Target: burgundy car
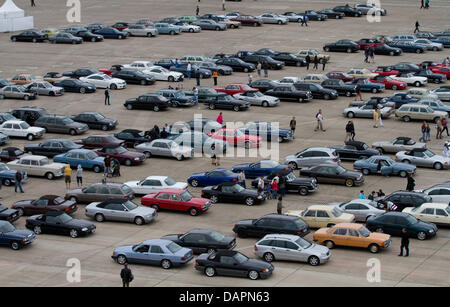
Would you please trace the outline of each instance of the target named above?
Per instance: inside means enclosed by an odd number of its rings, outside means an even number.
[[[129,24],[125,22],[118,22],[111,26],[111,27],[116,29],[120,31],[124,31],[122,30],[127,29]]]
[[[333,71],[326,74],[326,76],[330,79],[338,79],[343,81],[344,82],[350,82],[354,80],[354,77],[347,74],[347,73],[340,71]]]
[[[107,146],[101,149],[97,149],[95,152],[100,156],[104,156],[108,155],[114,159],[116,158],[120,164],[123,164],[127,166],[136,165],[140,164],[146,159],[146,155],[138,152],[130,151],[121,146],[117,146],[113,147]]]
[[[10,208],[18,210],[20,215],[33,215],[44,214],[50,211],[57,211],[66,213],[71,214],[75,212],[78,208],[76,203],[70,200],[66,200],[62,197],[55,195],[45,195],[35,200],[25,200],[19,201],[13,204]]]
[[[9,162],[14,160],[19,159],[24,155],[25,155],[25,152],[15,147],[9,147],[1,149],[0,154],[0,162]]]
[[[125,143],[124,141],[116,138],[115,136],[111,135],[93,135],[83,139],[73,141],[77,144],[83,145],[83,148],[88,149],[93,149],[107,147],[116,147],[124,145]]]
[[[231,21],[237,21],[241,22],[241,25],[262,26],[262,21],[259,19],[253,16],[247,15],[241,15],[239,16],[238,16],[230,18]]]

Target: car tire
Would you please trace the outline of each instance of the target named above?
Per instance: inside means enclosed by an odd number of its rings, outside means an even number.
[[[293,168],[294,169],[298,169],[298,166],[296,162],[289,162],[288,165],[289,166]]]
[[[370,174],[370,170],[365,168],[363,169],[362,170],[363,175],[369,175]]]
[[[77,230],[75,229],[71,229],[69,233],[69,236],[73,238],[77,238],[78,236],[79,235]]]
[[[29,141],[33,141],[34,140],[34,136],[32,134],[28,134],[27,136],[27,140]]]
[[[12,184],[11,180],[7,178],[3,180],[3,185],[7,186],[11,186]]]
[[[340,19],[341,18],[338,14],[337,16],[336,14],[335,19]]]
[[[325,100],[330,100],[330,98],[331,98],[329,94],[325,94],[324,97]]]
[[[192,29],[191,27],[188,31],[191,33],[195,32],[194,31],[193,27]]]
[[[415,81],[417,82],[414,82],[414,86],[419,87],[421,86],[421,83],[419,81]]]
[[[209,104],[209,108],[210,110],[214,110],[215,109],[215,105],[213,104]]]
[[[31,98],[27,95],[24,95],[23,99],[26,101],[27,101]]]
[[[347,187],[353,187],[354,185],[354,180],[350,179],[346,179],[345,184]]]
[[[270,252],[266,252],[263,256],[264,261],[271,263],[272,262],[275,260],[275,256],[271,253]]]
[[[335,243],[333,241],[329,240],[328,240],[324,242],[324,245],[330,249],[333,249],[335,247]]]
[[[110,89],[113,90],[117,90],[117,85],[113,83],[113,84],[110,85]]]
[[[240,111],[239,106],[234,106],[233,109],[235,112],[239,112]]]
[[[146,80],[141,80],[140,83],[142,85],[147,85],[147,84]]]
[[[441,163],[437,162],[435,164],[434,162],[433,168],[437,170],[441,170],[443,167],[443,165]]]
[[[100,166],[96,165],[93,167],[93,171],[96,173],[100,173],[101,169]]]
[[[125,165],[127,166],[131,166],[132,165],[132,161],[130,159],[126,159],[124,162]]]
[[[253,23],[253,25],[255,28],[258,24],[257,23]]]
[[[151,152],[147,151],[144,152],[144,153],[146,157],[147,158],[151,158],[152,156]]]
[[[210,199],[211,201],[211,203],[215,204],[216,203],[220,200],[219,199],[216,195],[212,195]]]
[[[395,90],[393,91],[397,90],[397,85],[393,85],[392,88],[392,90]]]
[[[153,36],[152,33],[147,33],[147,37],[152,37]]]
[[[417,54],[421,53],[421,50],[420,49],[416,49],[415,51]]]
[[[404,122],[409,122],[411,120],[409,116],[403,116],[402,119]]]
[[[392,51],[390,51],[389,54],[390,56],[394,56],[394,52]]]
[[[81,87],[79,91],[81,94],[85,94],[86,93],[86,89],[82,87]]]
[[[303,98],[301,97],[299,97],[298,100],[299,103],[302,103],[303,102]]]
[[[126,107],[128,110],[132,110],[133,108],[134,107],[130,104],[127,104]]]
[[[216,275],[216,270],[212,267],[206,267],[204,271],[205,275],[209,277],[212,277]]]
[[[438,84],[442,81],[440,79],[436,78],[435,80],[434,78],[434,83],[437,84]]]
[[[251,142],[247,141],[244,143],[244,147],[247,149],[251,149],[252,147],[252,146]]]
[[[320,263],[320,259],[316,256],[310,256],[308,259],[308,263],[312,266],[318,266]]]
[[[246,73],[250,70],[248,68],[244,68],[244,72]]]
[[[324,47],[324,51],[329,52],[330,50],[330,48],[328,47]]]
[[[21,248],[21,244],[17,241],[12,241],[10,244],[10,248],[14,250],[19,250]]]
[[[352,52],[351,48],[349,48],[345,51],[348,53],[351,53]]]
[[[255,203],[255,199],[251,197],[247,197],[245,200],[245,204],[248,206],[253,206]]]
[[[347,97],[351,97],[352,93],[349,91],[348,90],[345,94]]]
[[[354,112],[348,112],[347,115],[348,118],[354,118],[355,115]]]
[[[116,259],[116,262],[121,265],[123,265],[127,263],[128,263],[128,261],[126,257],[127,256],[120,254],[122,255],[118,255]]]
[[[91,41],[92,42],[96,42],[96,38],[92,38]]]
[[[56,177],[55,176],[52,172],[47,172],[45,175],[45,176],[48,180],[52,180]]]
[[[427,237],[426,233],[422,231],[419,231],[417,234],[417,238],[420,240],[425,240]]]
[[[190,185],[193,187],[198,187],[199,185],[199,184],[198,180],[194,179],[190,182]]]
[[[180,161],[184,160],[185,157],[182,155],[177,155],[176,158],[179,162]]]
[[[158,106],[154,106],[153,109],[154,112],[159,112],[160,108]]]
[[[108,125],[102,125],[101,130],[103,131],[107,131],[108,129]]]
[[[166,270],[171,268],[172,267],[172,263],[171,261],[167,259],[163,259],[160,264],[163,269],[167,269]]]
[[[32,40],[33,43],[37,43],[37,41],[34,37]]]
[[[77,133],[75,129],[70,129],[69,133],[71,133],[69,134],[73,136],[77,135]]]
[[[403,162],[401,163],[411,164],[411,161],[410,161],[406,159],[405,159],[401,161]]]
[[[300,67],[301,66],[301,62],[297,61],[295,65],[296,67]]]
[[[144,224],[145,222],[143,218],[141,217],[137,217],[134,219],[134,223],[137,225],[139,225],[139,226]]]
[[[16,42],[18,40],[14,37],[10,40],[12,40],[12,42]]]
[[[268,107],[269,105],[267,101],[263,101],[262,104],[263,107]]]
[[[307,188],[305,187],[300,187],[298,191],[301,196],[304,196],[308,195],[309,192]]]
[[[211,254],[216,252],[217,251],[213,248],[208,248],[207,250],[207,254]]]
[[[256,271],[254,270],[250,270],[252,271],[249,271],[248,275],[249,279],[254,280],[260,279],[259,278],[259,273]]]
[[[374,244],[370,244],[369,247],[368,246],[370,252],[373,253],[378,253],[380,248],[378,244],[372,243]]]
[[[378,92],[378,89],[377,88],[373,88],[372,90],[372,94],[373,92],[374,94]]]
[[[1,100],[5,98],[4,95],[0,95],[0,100]]]
[[[118,38],[120,40],[124,37],[121,35],[119,35]]]
[[[199,213],[198,209],[192,207],[192,208],[189,209],[188,212],[191,216],[197,216]]]
[[[53,96],[51,97],[55,96],[55,94],[52,90],[50,93],[49,91],[49,96]]]
[[[168,78],[168,82],[174,82],[175,80],[173,76],[169,76]]]
[[[105,219],[103,215],[104,214],[97,213],[94,218],[96,218],[94,219],[98,222],[103,222]]]
[[[400,177],[405,178],[407,177],[408,173],[405,171],[400,171],[399,174]]]

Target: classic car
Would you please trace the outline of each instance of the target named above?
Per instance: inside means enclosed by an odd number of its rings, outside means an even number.
[[[248,206],[253,206],[253,205],[262,203],[266,199],[266,195],[260,194],[256,191],[244,188],[240,185],[235,182],[225,182],[218,185],[210,186],[203,188],[201,194],[202,198],[206,198],[210,199],[213,204],[221,202],[243,203]]]
[[[364,176],[360,172],[350,171],[346,169],[339,165],[322,164],[320,165],[308,168],[303,168],[299,171],[301,176],[311,177],[316,179],[318,183],[322,183],[343,184],[348,187],[363,185],[364,181]]]
[[[384,75],[379,75],[372,78],[371,77],[370,82],[384,84],[384,85],[386,89],[398,90],[402,90],[406,88],[408,84],[406,82],[394,79],[393,77]]]
[[[360,198],[349,201],[347,201],[340,203],[330,203],[328,206],[337,207],[344,211],[345,213],[349,213],[354,215],[357,222],[365,222],[369,217],[377,215],[385,212],[385,210],[381,210],[376,202],[372,200],[368,199],[358,199]]]
[[[323,46],[323,50],[327,52],[331,51],[340,52],[345,52],[349,53],[356,52],[360,49],[359,44],[353,41],[349,40],[339,40],[338,42],[326,44]]]
[[[99,156],[97,153],[91,150],[83,149],[73,149],[65,153],[57,155],[53,157],[54,162],[58,162],[68,164],[73,168],[77,168],[79,164],[84,169],[91,169],[95,172],[98,173],[103,170],[103,166],[104,158]]]
[[[115,129],[118,124],[118,121],[113,119],[106,118],[105,116],[98,112],[83,112],[76,115],[72,115],[70,118],[76,122],[87,124],[90,129],[100,129],[104,131],[111,130]]]
[[[360,170],[364,175],[375,174],[380,174],[386,176],[398,175],[404,178],[411,174],[416,174],[416,166],[412,165],[408,163],[400,163],[395,161],[389,157],[380,155],[376,155],[365,159],[358,160],[354,162],[353,166],[355,170]]]
[[[65,153],[73,149],[80,149],[82,146],[74,143],[73,141],[66,139],[48,139],[41,143],[37,143],[29,144],[24,146],[24,152],[29,153],[33,155],[41,155],[49,157],[53,157],[60,154]]]
[[[401,211],[410,214],[420,220],[426,222],[430,222],[442,226],[450,226],[450,206],[446,203],[425,203],[417,207],[408,207]]]
[[[239,128],[244,134],[251,135],[255,135],[260,136],[263,140],[270,141],[276,141],[280,143],[284,141],[289,141],[293,139],[293,133],[291,129],[279,128],[277,124],[269,122],[256,121],[252,121]]]
[[[99,156],[104,157],[109,156],[113,159],[118,159],[119,163],[128,166],[139,165],[145,161],[146,155],[141,153],[128,150],[121,146],[106,146],[102,148],[93,151],[99,155]]]
[[[367,104],[359,107],[348,107],[344,109],[343,113],[345,117],[352,118],[362,117],[367,118],[373,118],[373,113],[377,110],[378,106],[379,105]],[[382,107],[380,110],[382,119],[383,118],[389,118],[392,114],[393,112],[391,107]]]
[[[17,170],[13,170],[8,167],[5,163],[0,163],[0,183],[4,185],[5,186],[10,186],[14,184],[15,183],[15,179],[14,179],[17,172]],[[28,178],[27,173],[26,171],[21,171],[22,177],[22,182],[26,182]]]
[[[366,143],[359,141],[347,141],[344,145],[340,145],[328,146],[329,148],[333,149],[341,160],[352,160],[354,161],[374,156],[380,154],[378,150],[369,147]]]
[[[7,98],[16,99],[22,99],[27,101],[30,100],[38,98],[36,92],[32,92],[28,91],[26,87],[17,85],[9,85],[0,89],[0,100],[3,99]]]
[[[15,228],[10,222],[6,221],[0,221],[0,234],[1,238],[0,245],[6,245],[10,246],[10,248],[14,250],[18,250],[23,247],[30,244],[35,240],[35,236],[33,232],[26,230],[20,230]]]
[[[189,158],[194,157],[194,150],[192,147],[188,147],[186,144],[180,145],[176,142],[172,140],[166,139],[157,139],[152,141],[140,144],[135,147],[136,151],[144,154],[148,159],[154,156],[171,157],[175,158],[179,161]]]
[[[310,205],[307,209],[303,210],[288,210],[287,213],[288,215],[299,216],[307,223],[310,228],[331,227],[339,223],[350,223],[355,220],[355,216],[352,214],[346,213],[338,207],[334,207],[325,205]]]
[[[385,87],[385,85],[383,84],[375,83],[366,78],[358,78],[350,82],[346,82],[346,84],[354,85],[358,85],[360,89],[360,91],[365,92],[379,93],[384,91]]]
[[[102,202],[93,202],[85,207],[85,215],[93,219],[98,222],[109,221],[116,221],[132,223],[139,225],[149,223],[155,219],[157,215],[156,209],[136,205],[133,201],[117,198],[119,199],[109,199]]]
[[[38,95],[59,96],[63,95],[65,90],[61,87],[57,87],[46,81],[35,81],[24,87],[30,92],[34,92]]]
[[[25,121],[15,120],[8,120],[0,125],[0,132],[1,132],[9,137],[18,137],[27,138],[27,140],[31,141],[35,139],[43,136],[45,132],[44,128],[37,127],[33,127],[29,125]]]
[[[0,162],[8,162],[12,161],[16,159],[20,159],[24,154],[25,156],[25,152],[16,147],[5,147],[0,150]]]
[[[48,158],[44,156],[34,155],[26,155],[17,160],[12,161],[7,163],[7,166],[13,169],[22,171],[26,171],[29,176],[36,176],[45,177],[50,180],[63,176],[66,164],[55,162],[50,162]]]
[[[192,249],[193,253],[196,254],[206,253],[211,254],[219,250],[232,250],[236,245],[236,239],[230,236],[226,236],[216,231],[207,229],[193,229],[183,234],[171,234],[163,236],[161,239],[169,240],[174,242],[181,246]]]
[[[234,129],[228,128],[223,128],[215,132],[211,132],[207,135],[212,138],[225,141],[229,144],[235,146],[242,146],[247,149],[260,147],[262,139],[261,137],[255,135],[251,135],[245,134],[240,130],[235,128]]]
[[[244,171],[246,178],[257,178],[257,177],[270,175],[273,172],[289,169],[287,165],[280,164],[278,161],[270,160],[262,160],[257,162],[251,163],[234,165],[231,170],[235,173],[239,173]]]
[[[396,161],[400,161],[404,163],[413,164],[417,166],[433,168],[437,170],[446,169],[450,169],[450,158],[435,154],[435,153],[430,150],[426,148],[416,148],[406,151],[401,151],[396,153],[394,158]]]
[[[252,91],[247,91],[243,93],[238,93],[233,95],[234,98],[248,102],[252,105],[256,105],[265,107],[272,106],[270,107],[276,106],[280,104],[280,99],[272,96],[262,94],[259,90],[250,90]]]
[[[133,191],[135,195],[145,195],[151,193],[157,193],[162,190],[167,189],[186,189],[188,185],[183,182],[177,182],[173,179],[169,177],[165,176],[149,176],[144,179],[139,181],[131,181],[125,182],[125,185],[129,186]]]
[[[430,107],[426,105],[418,104],[405,104],[395,111],[395,116],[401,119],[405,122],[408,122],[412,120],[431,121],[436,123],[442,118],[448,118],[448,112],[436,111]]]
[[[104,202],[103,201],[119,199],[128,200],[132,200],[134,196],[133,190],[125,184],[117,183],[111,183],[96,183],[86,187],[70,190],[69,189],[65,195],[65,198],[74,202],[79,203]]]
[[[74,201],[66,200],[62,197],[55,195],[44,195],[37,199],[29,200],[23,200],[15,202],[10,208],[17,210],[20,216],[26,215],[29,216],[39,214],[44,214],[50,211],[64,212],[68,214],[71,214],[77,211],[78,207]]]
[[[325,163],[330,164],[336,164],[341,162],[335,150],[325,147],[311,147],[291,155],[285,156],[284,164],[286,164],[293,169],[297,169],[305,167],[310,167]]]
[[[194,187],[200,187],[211,186],[220,184],[224,182],[238,182],[238,174],[229,170],[222,168],[218,168],[213,170],[205,172],[197,172],[192,174],[187,178],[187,182]]]
[[[297,177],[292,170],[288,170],[276,171],[267,176],[263,176],[264,186],[272,182],[273,178],[277,176],[279,177],[283,176],[284,180],[285,180],[286,192],[292,192],[297,193],[303,196],[305,196],[311,193],[316,192],[319,188],[315,179],[306,177]],[[254,188],[258,188],[258,179],[254,179],[251,184]]]

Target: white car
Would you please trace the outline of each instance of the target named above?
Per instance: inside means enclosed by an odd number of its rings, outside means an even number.
[[[146,70],[155,65],[152,62],[148,61],[134,61],[133,63],[129,64],[123,64],[122,70],[123,69],[131,69],[143,71]]]
[[[396,76],[392,76],[393,79],[405,82],[409,85],[413,85],[417,87],[422,86],[428,83],[427,78],[425,77],[418,76],[414,76],[413,73],[400,73],[400,74]]]
[[[36,127],[30,126],[27,122],[18,120],[12,120],[4,122],[0,126],[0,131],[10,137],[19,137],[26,138],[31,141],[37,138],[41,138],[45,133],[45,129],[40,127]]]
[[[64,175],[64,170],[67,164],[51,162],[48,158],[44,156],[34,155],[27,155],[15,160],[7,163],[8,167],[15,170],[26,171],[29,176],[36,176],[45,177],[50,180]]]
[[[430,222],[438,225],[445,226],[450,226],[450,208],[448,203],[424,203],[418,207],[410,207],[404,208],[402,212],[408,213],[412,215],[418,219],[425,222]]]
[[[133,191],[136,195],[145,195],[151,193],[157,193],[162,190],[170,188],[177,189],[186,189],[188,186],[188,184],[184,182],[177,182],[171,178],[166,176],[151,176],[139,181],[130,181],[125,183],[125,185],[129,186]]]
[[[440,51],[444,49],[444,48],[443,44],[439,43],[433,42],[428,39],[422,38],[420,38],[413,41],[415,44],[419,44],[424,45],[427,49],[428,50],[436,51]]]
[[[124,80],[117,78],[113,78],[103,73],[99,73],[97,74],[93,74],[86,77],[79,77],[80,81],[87,82],[93,84],[98,88],[107,88],[115,90],[116,89],[125,89],[126,87],[126,83]]]
[[[298,82],[302,82],[303,80],[302,78],[298,77],[285,77],[279,80],[274,80],[274,82],[281,84],[292,84]]]
[[[425,99],[438,99],[438,96],[430,91],[430,90],[418,88],[415,88],[408,90],[407,93],[409,96],[420,99],[420,100]]]
[[[322,74],[309,74],[305,76],[304,81],[304,82],[308,82],[321,84],[323,81],[328,80],[328,77],[326,75]]]
[[[156,80],[161,81],[166,81],[173,82],[181,80],[183,80],[184,76],[183,73],[178,72],[174,71],[170,71],[167,69],[160,66],[153,66],[148,69],[143,71],[143,73],[153,76]]]
[[[155,27],[151,26],[147,26],[144,24],[136,24],[134,25],[129,25],[128,28],[124,29],[123,32],[127,33],[131,36],[143,36],[152,37],[158,35],[158,31]]]
[[[353,68],[346,73],[351,76],[352,76],[356,79],[360,78],[364,78],[371,79],[379,75],[377,74],[379,73],[374,73],[369,70],[370,69],[362,68]]]
[[[182,63],[186,63],[191,62],[189,63],[194,64],[198,65],[203,62],[211,62],[213,59],[210,58],[205,56],[193,55],[186,55],[182,57],[181,57],[179,61]]]
[[[173,157],[180,161],[194,156],[194,152],[193,148],[185,146],[180,146],[175,142],[171,140],[163,139],[156,139],[150,142],[142,143],[135,147],[136,151],[140,152],[145,154],[147,158],[151,158],[153,156],[158,156]]]
[[[186,32],[195,33],[201,32],[201,27],[196,25],[185,23],[187,22],[178,22],[174,24],[179,27],[182,32]]]
[[[439,184],[423,190],[415,190],[416,192],[423,193],[431,197],[433,203],[450,203],[450,185],[448,184]]]
[[[272,106],[276,106],[280,104],[280,99],[276,97],[265,95],[263,94],[259,91],[249,91],[245,92],[236,94],[232,96],[237,99],[246,101],[253,105],[261,106],[265,107]]]

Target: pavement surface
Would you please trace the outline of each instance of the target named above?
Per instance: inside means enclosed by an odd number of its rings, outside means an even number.
[[[345,38],[357,40],[379,34],[390,35],[413,32],[415,20],[421,22],[422,30],[439,31],[450,27],[448,16],[450,9],[448,0],[435,0],[428,11],[420,10],[414,0],[382,1],[389,14],[378,23],[368,23],[365,17],[321,22],[311,21],[307,28],[295,23],[283,26],[271,25],[256,28],[248,27],[223,32],[205,31],[195,34],[185,33],[175,37],[161,35],[155,38],[133,38],[78,45],[13,43],[9,40],[10,33],[0,34],[0,77],[10,78],[19,73],[42,75],[50,71],[67,71],[82,67],[98,68],[140,60],[155,60],[162,57],[181,57],[185,55],[213,55],[221,52],[230,53],[240,50],[256,50],[264,47],[297,53],[300,49],[322,49],[323,44]],[[195,217],[182,213],[160,212],[155,222],[142,226],[111,222],[97,223],[97,233],[84,238],[72,239],[64,236],[40,235],[32,245],[17,252],[3,247],[0,256],[0,286],[120,286],[120,266],[110,259],[114,246],[138,242],[172,233],[183,233],[193,228],[210,228],[231,236],[234,222],[242,219],[255,218],[276,211],[276,201],[270,200],[260,205],[249,207],[238,204],[217,203],[205,214]],[[423,241],[412,239],[410,244],[411,254],[407,259],[398,257],[400,239],[394,236],[392,246],[374,255],[363,249],[334,248],[330,262],[317,267],[291,262],[276,262],[274,275],[266,280],[251,281],[247,279],[223,277],[209,278],[193,269],[193,261],[184,267],[167,270],[157,267],[130,265],[135,277],[134,286],[419,286],[450,286],[450,230],[442,227],[434,239]],[[203,106],[159,112],[126,110],[122,103],[127,99],[168,86],[167,82],[158,82],[152,86],[129,85],[126,89],[112,92],[111,106],[104,107],[102,89],[93,94],[68,93],[61,97],[40,96],[36,101],[4,100],[0,102],[0,112],[27,105],[46,108],[51,113],[70,115],[85,111],[97,111],[120,122],[116,132],[126,128],[149,129],[155,125],[191,120],[195,113],[215,120],[219,111],[212,111]],[[332,101],[317,100],[303,104],[284,102],[276,108],[253,107],[245,112],[223,111],[224,121],[248,122],[254,120],[279,122],[281,127],[287,127],[292,116],[297,116],[296,139],[279,145],[280,162],[285,156],[312,146],[326,146],[344,143],[346,118],[341,113],[352,99],[341,97]],[[83,0],[81,11],[81,24],[94,23],[113,24],[118,21],[132,22],[145,17],[158,20],[168,16],[195,14],[196,1],[173,0],[161,1]],[[282,200],[286,210],[307,208],[310,204],[324,204],[355,199],[362,188],[366,194],[381,188],[386,194],[406,187],[406,179],[395,177],[367,176],[363,187],[349,187],[321,184],[318,192],[305,197],[290,193]],[[143,165],[135,167],[122,167],[122,177],[113,180],[122,182],[141,179],[151,175],[166,175],[183,182],[191,173],[213,169],[208,157],[180,161],[157,158],[147,159]],[[406,53],[400,57],[376,56],[374,64],[364,64],[362,54],[330,53],[332,59],[324,71],[339,70],[347,71],[354,67],[372,68],[404,61],[419,63],[424,60],[440,61],[450,54],[449,49],[439,52],[429,52],[419,55]],[[371,119],[355,119],[356,139],[370,144],[375,141],[392,139],[398,136],[409,136],[417,140],[420,135],[420,122],[404,123],[391,118],[384,121],[384,127],[373,129]],[[338,5],[335,1],[244,0],[244,2],[226,2],[227,11],[240,11],[256,15],[266,12],[302,11],[306,9],[321,9]],[[67,27],[65,1],[48,0],[31,9],[27,0],[15,0],[16,4],[35,18],[35,28]],[[16,194],[11,186],[0,189],[1,203],[8,206],[21,199],[33,199],[45,194],[65,195],[66,189],[63,179],[52,181],[40,178],[31,178],[24,186],[25,194]],[[449,172],[419,168],[416,177],[416,188],[423,188],[450,179]],[[67,282],[67,262],[71,257],[81,260],[81,283]],[[366,276],[369,269],[366,263],[371,257],[381,261],[381,283],[368,283]],[[269,78],[276,80],[286,76],[306,76],[306,68],[289,67],[282,70],[269,72]],[[222,159],[220,166],[230,168],[235,164],[259,160],[258,156],[236,157],[231,155]],[[200,13],[222,13],[220,0],[200,2]],[[234,82],[248,82],[247,74],[234,72],[232,76],[219,77],[219,87]],[[238,239],[236,249],[251,257],[255,239]],[[318,109],[323,109],[325,132],[314,132],[315,116]],[[435,140],[432,126],[432,140],[428,147],[436,153],[441,153],[445,139]],[[89,184],[100,181],[102,176],[85,170],[84,180]],[[25,140],[13,139],[9,145],[20,147],[29,143]],[[84,219],[84,204],[73,217]],[[185,80],[184,89],[191,89],[196,80]],[[44,139],[56,137],[81,138],[46,133]],[[201,86],[213,86],[213,79],[201,80]],[[24,228],[25,217],[14,223],[19,228]],[[200,195],[200,188],[189,188],[193,194]],[[393,91],[387,90],[381,96],[391,96]],[[352,170],[352,164],[345,162],[343,166]],[[100,132],[91,130],[81,137]],[[373,94],[363,93],[363,98],[369,98]],[[305,238],[312,240],[311,234]],[[259,78],[253,73],[254,80]]]

